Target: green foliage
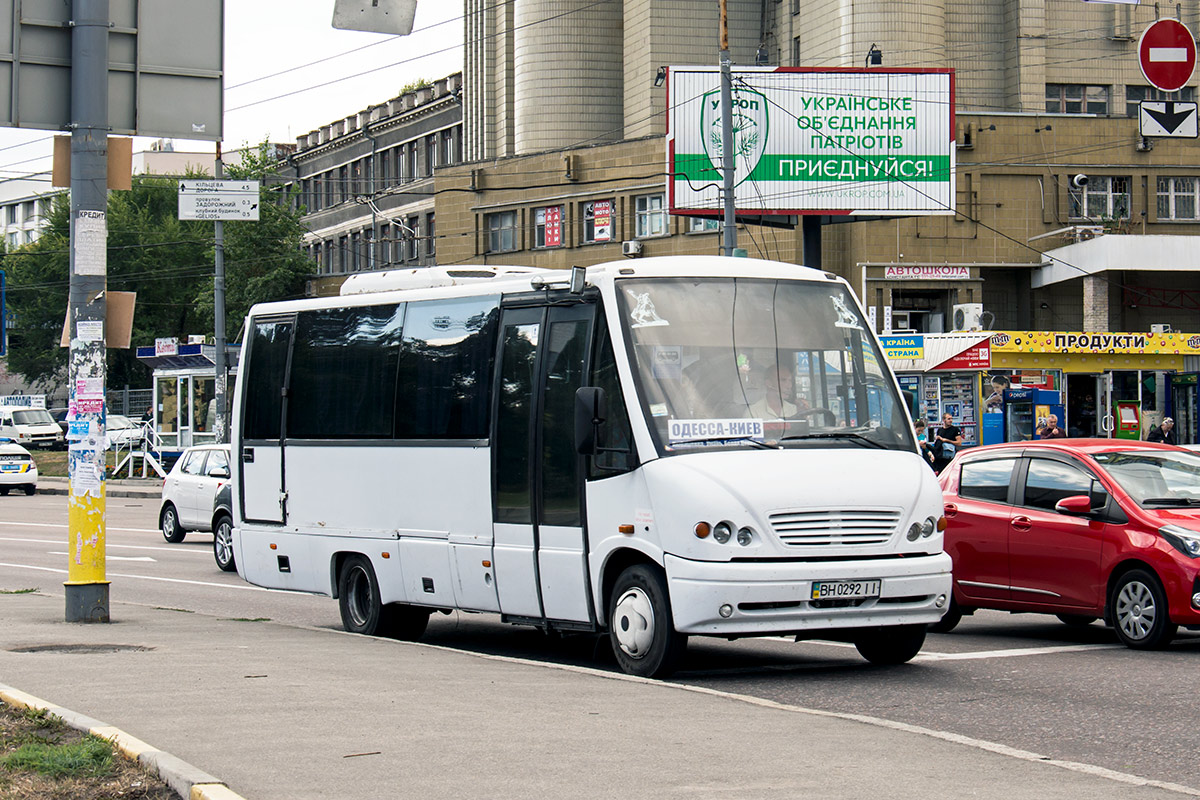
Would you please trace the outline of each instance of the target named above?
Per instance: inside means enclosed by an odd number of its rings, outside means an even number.
[[[213,333],[214,223],[178,220],[176,177],[134,176],[132,190],[110,192],[108,204],[108,289],[137,292],[132,338],[132,346],[153,344],[154,339]],[[265,144],[253,151],[242,166],[229,169],[230,177],[263,180],[260,222],[225,222],[226,318],[227,339],[234,341],[245,314],[254,303],[300,296],[313,266],[300,248],[304,229],[295,202],[278,202],[283,187],[270,183],[275,163],[273,151]],[[67,350],[58,346],[69,298],[69,206],[65,192],[55,199],[48,226],[39,239],[3,257],[7,274],[9,307],[18,320],[9,337],[9,368],[32,382],[49,381],[65,373]],[[108,351],[108,386],[149,386],[151,372],[137,360],[132,349]],[[184,179],[205,176],[189,173]]]
[[[67,777],[100,776],[108,774],[112,770],[113,749],[111,743],[93,735],[88,735],[78,743],[61,745],[38,742],[26,743],[10,754],[0,759],[0,765],[10,771],[27,770],[53,777]]]

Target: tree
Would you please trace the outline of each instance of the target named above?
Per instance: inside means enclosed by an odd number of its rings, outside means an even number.
[[[213,333],[213,223],[177,219],[177,178],[135,175],[132,190],[109,193],[107,288],[137,292],[132,344],[153,344],[154,339]],[[298,211],[279,185],[267,186],[273,164],[267,144],[250,152],[243,166],[229,169],[233,177],[264,180],[259,222],[225,222],[226,326],[230,340],[235,340],[242,320],[253,303],[300,296],[313,267],[300,248],[303,229]],[[5,256],[10,306],[17,320],[9,340],[9,369],[32,382],[51,380],[65,373],[67,350],[58,346],[68,303],[69,273],[69,206],[66,193],[56,197],[48,225],[38,240]],[[136,359],[134,350],[108,350],[108,385],[149,386],[149,370]],[[190,173],[185,178],[207,177]]]

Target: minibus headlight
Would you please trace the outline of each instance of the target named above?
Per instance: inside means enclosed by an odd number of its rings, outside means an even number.
[[[907,539],[910,541],[916,541],[922,535],[922,523],[914,522],[907,531]]]
[[[922,525],[921,535],[927,538],[931,536],[936,529],[936,520],[932,517],[928,517]]]
[[[737,534],[737,540],[738,544],[744,547],[750,545],[753,541],[753,530],[748,527],[742,527]]]
[[[728,521],[720,521],[713,529],[712,533],[714,540],[721,544],[727,543],[731,538],[733,531],[733,526]]]

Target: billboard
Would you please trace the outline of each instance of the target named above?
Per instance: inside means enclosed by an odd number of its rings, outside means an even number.
[[[733,115],[736,208],[741,214],[823,214],[922,215],[954,213],[955,183],[954,91],[953,70],[737,68],[733,71]],[[720,210],[722,148],[720,70],[715,67],[672,67],[669,72],[667,149],[671,211],[689,213]]]
[[[108,123],[111,134],[117,134],[218,141],[222,139],[224,0],[189,0],[185,2],[145,2],[141,0],[109,0],[108,73]],[[0,126],[63,131],[74,121],[71,111],[72,3],[57,0],[0,0]]]

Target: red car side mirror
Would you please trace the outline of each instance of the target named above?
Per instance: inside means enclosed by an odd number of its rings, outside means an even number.
[[[1083,515],[1092,512],[1092,499],[1085,495],[1065,497],[1056,503],[1055,510],[1059,513],[1070,515]]]

